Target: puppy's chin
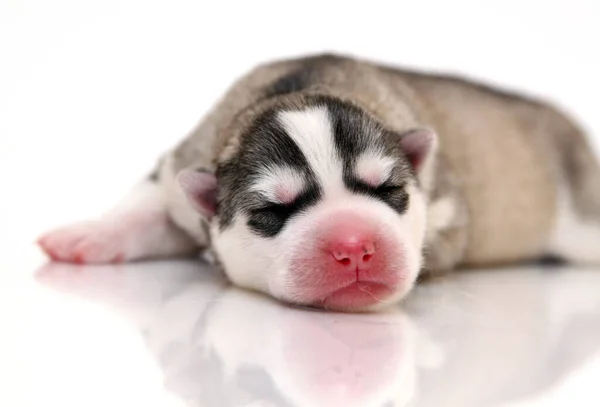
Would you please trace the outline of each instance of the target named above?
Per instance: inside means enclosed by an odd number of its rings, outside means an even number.
[[[312,302],[313,306],[326,309],[345,311],[364,311],[369,310],[373,307],[385,304],[387,299],[392,297],[396,288],[380,283],[355,281],[348,285],[333,291],[321,299]]]
[[[347,279],[344,283],[340,280],[333,282],[323,282],[319,285],[303,286],[288,285],[286,292],[278,295],[281,300],[298,305],[321,309],[348,312],[365,312],[378,310],[396,304],[410,292],[414,284],[413,278],[404,279],[396,277],[387,281],[379,280],[365,280]]]

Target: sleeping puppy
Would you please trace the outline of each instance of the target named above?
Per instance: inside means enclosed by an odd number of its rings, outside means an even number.
[[[600,262],[600,171],[590,146],[577,126],[565,115],[542,102],[490,88],[458,78],[413,72],[345,56],[319,55],[271,62],[257,67],[237,81],[190,135],[164,155],[154,171],[121,203],[97,219],[48,232],[38,242],[53,260],[84,263],[103,263],[178,256],[207,251],[235,285],[267,293],[288,303],[346,311],[371,310],[400,300],[412,289],[419,275],[434,275],[460,267],[486,266],[531,261],[549,255],[579,264]]]

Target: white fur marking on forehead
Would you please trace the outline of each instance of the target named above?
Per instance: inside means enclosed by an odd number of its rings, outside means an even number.
[[[361,180],[374,187],[381,185],[389,178],[395,162],[391,157],[387,157],[376,151],[368,151],[360,156],[357,161],[355,169],[355,175]]]
[[[266,198],[270,201],[283,204],[292,202],[302,191],[306,184],[304,178],[301,173],[291,167],[275,166],[270,166],[263,169],[256,182],[252,185],[251,189],[262,194]]]
[[[296,143],[303,153],[320,183],[326,191],[336,186],[343,186],[342,179],[342,166],[335,147],[332,124],[326,107],[312,107],[298,111],[286,111],[279,113],[279,121],[284,127],[287,133]]]

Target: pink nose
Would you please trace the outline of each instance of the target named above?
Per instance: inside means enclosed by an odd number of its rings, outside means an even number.
[[[348,237],[331,245],[331,251],[336,261],[340,264],[351,270],[368,268],[369,264],[375,253],[374,243],[369,239],[363,239],[352,237]]]

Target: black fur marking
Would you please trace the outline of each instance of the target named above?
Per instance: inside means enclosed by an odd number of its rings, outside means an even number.
[[[278,234],[290,218],[317,202],[321,195],[320,190],[313,187],[300,195],[295,201],[290,204],[283,205],[270,203],[263,207],[255,209],[250,211],[250,215],[248,223],[251,229],[264,237],[272,237]]]
[[[359,155],[366,150],[368,141],[375,141],[373,140],[368,140],[369,135],[361,132],[361,125],[360,116],[356,116],[351,112],[340,112],[339,108],[330,108],[330,114],[333,120],[334,139],[338,153],[345,162],[355,162]]]
[[[266,91],[266,97],[269,97],[287,94],[303,90],[307,88],[311,85],[314,74],[314,68],[311,66],[304,66],[281,77],[272,84]]]
[[[316,55],[310,58],[306,58],[300,62],[299,68],[293,69],[276,80],[272,84],[265,89],[265,98],[288,94],[308,89],[313,85],[318,83],[324,71],[342,62],[336,57],[329,54],[323,54],[321,55]]]
[[[348,189],[354,192],[370,196],[387,204],[400,214],[406,212],[409,202],[409,196],[405,189],[406,178],[411,175],[410,166],[404,155],[400,150],[398,140],[400,136],[387,130],[378,122],[362,110],[349,104],[336,99],[326,99],[326,103],[332,123],[336,148],[344,164],[344,182]],[[369,147],[385,153],[388,157],[396,157],[397,161],[390,178],[386,183],[377,187],[371,187],[355,177],[354,170],[357,160]]]
[[[287,133],[276,117],[281,108],[275,107],[260,116],[251,127],[241,136],[238,152],[228,161],[218,167],[216,175],[219,181],[219,193],[217,199],[217,209],[221,231],[231,225],[237,214],[245,214],[248,218],[248,225],[253,232],[262,237],[275,237],[291,219],[319,201],[323,192],[301,149]],[[336,98],[323,96],[306,96],[306,106],[323,106],[327,108],[333,128],[335,146],[343,165],[343,180],[349,191],[370,196],[383,202],[402,215],[409,205],[409,197],[404,187],[412,175],[410,166],[400,148],[398,141],[400,136],[387,130],[377,121],[360,108]],[[249,188],[268,166],[292,167],[303,177],[306,183],[303,193],[292,204],[282,205],[269,202],[259,193]],[[358,158],[371,147],[385,155],[396,159],[396,163],[387,182],[376,188],[371,187],[359,180],[353,172]],[[296,79],[288,77],[287,84],[297,83]]]
[[[254,125],[242,136],[239,151],[229,162],[223,164],[217,171],[220,187],[217,206],[220,219],[220,226],[222,230],[231,224],[237,213],[245,213],[249,218],[249,225],[257,234],[267,237],[275,236],[282,229],[289,218],[317,201],[321,194],[314,175],[300,149],[284,130],[276,118],[277,110],[272,110],[259,117]],[[249,190],[255,179],[261,176],[261,172],[267,166],[278,166],[291,167],[298,171],[304,178],[307,184],[305,191],[295,202],[288,206],[277,205],[267,202],[259,193]]]

